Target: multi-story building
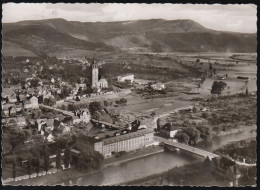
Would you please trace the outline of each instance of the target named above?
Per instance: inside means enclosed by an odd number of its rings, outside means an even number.
[[[134,74],[125,74],[127,75],[118,76],[117,79],[119,82],[124,82],[128,80],[129,81],[132,83],[134,80]]]
[[[154,133],[152,129],[143,129],[135,132],[129,133],[124,134],[112,137],[99,140],[98,141],[94,143],[94,150],[100,152],[106,158],[110,157],[115,154],[122,151],[126,151],[126,152],[138,149],[144,148],[151,145],[153,143],[154,137]]]

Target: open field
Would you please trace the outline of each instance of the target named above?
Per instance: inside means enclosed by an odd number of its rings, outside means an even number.
[[[28,50],[18,45],[8,41],[2,41],[3,44],[2,45],[3,49],[2,47],[2,52],[3,56],[26,56],[33,57],[37,56],[36,54],[31,51]]]

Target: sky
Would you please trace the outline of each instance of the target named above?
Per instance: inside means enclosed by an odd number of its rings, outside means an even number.
[[[37,20],[55,18],[62,18],[69,21],[92,22],[96,22],[98,21],[103,22],[116,21],[156,19],[176,20],[177,19],[191,19],[206,27],[214,30],[227,31],[251,33],[257,32],[257,7],[253,4],[231,4],[225,5],[215,4],[211,5],[199,4],[112,4],[114,3],[98,4],[94,3],[88,4],[81,4],[77,3],[73,4],[59,3],[55,4],[47,3],[21,3],[17,4],[13,3],[7,3],[2,5],[3,10],[2,15],[3,13],[2,22],[4,23],[15,22],[25,20]]]

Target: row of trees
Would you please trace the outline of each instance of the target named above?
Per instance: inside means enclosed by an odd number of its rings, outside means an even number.
[[[211,128],[205,125],[187,124],[183,128],[176,133],[175,137],[178,141],[186,144],[193,145],[197,143],[200,139],[205,140],[210,140],[212,137],[212,132]]]
[[[43,168],[47,175],[48,170],[49,172],[50,166],[50,155],[47,144],[45,146],[43,154],[43,162],[44,160],[43,166],[41,166],[41,163],[40,152],[38,152],[36,158],[29,158],[27,161],[27,174],[30,176],[32,173],[33,168],[35,169],[33,170],[37,173],[37,177],[38,175],[42,167],[44,167]],[[71,158],[70,150],[68,146],[67,145],[64,154],[64,160],[63,158],[64,167],[67,168],[70,166]],[[56,166],[57,170],[63,169],[62,168],[62,163],[61,148],[59,147],[57,148],[56,159]],[[12,162],[12,166],[13,176],[14,180],[16,178],[17,168],[17,162],[15,158],[14,158]]]

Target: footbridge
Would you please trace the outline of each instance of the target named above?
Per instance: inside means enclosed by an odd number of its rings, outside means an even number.
[[[161,137],[155,136],[154,139],[159,142],[166,144],[166,145],[174,147],[179,149],[184,150],[191,153],[207,158],[208,157],[211,161],[211,159],[219,156],[219,155],[197,148],[184,144],[171,141]]]
[[[53,107],[41,104],[38,105],[40,106],[38,107],[43,108],[56,111],[63,114],[67,116],[69,116],[73,117],[74,115],[74,113],[72,112],[68,112],[70,111],[63,110]]]

